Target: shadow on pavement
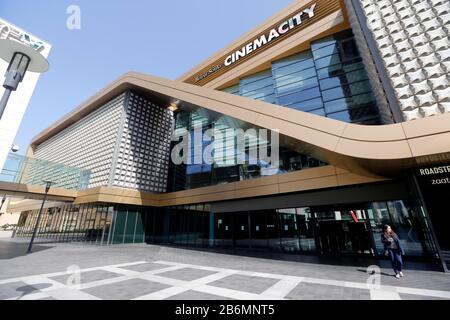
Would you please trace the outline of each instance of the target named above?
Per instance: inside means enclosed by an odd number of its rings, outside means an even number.
[[[223,248],[217,249],[200,247],[176,246],[161,244],[157,244],[160,246],[166,246],[166,247],[197,251],[208,252],[220,254],[228,254],[256,258],[269,259],[285,261],[307,263],[324,265],[349,266],[364,268],[373,265],[377,265],[383,268],[390,268],[391,266],[389,260],[383,257],[379,258],[372,257],[350,256],[321,256],[309,254],[301,254],[287,253],[271,252],[255,249],[250,250],[237,248],[231,249]],[[443,272],[438,263],[418,261],[410,261],[406,260],[405,264],[408,270],[433,271],[438,271]]]
[[[10,259],[18,257],[27,255],[28,243],[23,242],[23,243],[18,242],[4,241],[0,241],[0,260],[5,259]],[[37,252],[52,248],[52,246],[43,246],[38,243],[34,243],[32,249],[32,253],[30,254]]]
[[[36,293],[40,292],[41,289],[45,289],[46,288],[51,287],[51,284],[43,283],[44,284],[40,284],[28,285],[22,286],[16,289],[16,291],[21,293],[21,295],[16,299],[19,300],[29,294]]]

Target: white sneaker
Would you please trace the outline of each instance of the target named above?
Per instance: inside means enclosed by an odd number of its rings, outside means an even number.
[[[399,272],[400,277],[403,277],[404,276],[403,272]]]
[[[400,275],[398,273],[394,276],[398,279],[400,278]]]

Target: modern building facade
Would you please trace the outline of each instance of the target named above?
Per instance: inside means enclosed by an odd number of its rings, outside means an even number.
[[[21,84],[16,91],[12,94],[0,123],[0,170],[2,169],[13,144],[17,132],[39,78],[40,73],[27,72]],[[27,45],[35,49],[43,56],[47,58],[51,49],[51,45],[45,41],[14,25],[5,20],[0,18],[0,39],[10,39]],[[0,73],[3,77],[8,67],[8,63],[0,59]],[[0,95],[3,95],[4,88],[0,87]]]
[[[390,223],[400,237],[408,258],[439,262],[445,270],[450,246],[448,234],[450,210],[447,199],[450,194],[450,41],[450,3],[438,0],[386,0],[304,1],[297,1],[174,81],[136,73],[127,73],[33,139],[28,154],[36,158],[91,170],[90,188],[78,191],[73,202],[46,209],[38,235],[65,241],[83,241],[100,244],[135,243],[139,242],[291,252],[297,254],[342,255],[382,257],[381,227]],[[38,208],[26,208],[22,213],[16,236],[30,235]],[[212,145],[212,162],[202,159]],[[239,143],[239,130],[244,131],[243,145]],[[261,144],[271,161],[261,156]],[[259,134],[263,128],[273,130],[266,135]],[[174,155],[181,156],[183,161],[174,161]],[[276,152],[278,161],[272,161]]]

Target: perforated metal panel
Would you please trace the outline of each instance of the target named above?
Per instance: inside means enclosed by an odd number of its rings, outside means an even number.
[[[157,105],[150,98],[139,95],[133,92],[126,92],[119,96],[38,146],[35,150],[35,158],[56,162],[63,164],[91,170],[90,188],[100,186],[115,186],[153,192],[166,192],[167,184],[170,150],[170,142],[173,118],[172,111]]]
[[[170,150],[170,143],[173,115],[171,111],[155,104],[148,98],[144,97],[132,92],[130,92],[124,125],[117,157],[117,161],[113,183],[116,186],[155,192],[166,192],[167,184]]]
[[[450,112],[450,2],[446,0],[359,0],[367,18],[367,25],[373,34],[376,43],[396,95],[400,103],[400,107],[405,121]]]
[[[67,165],[91,170],[91,176],[89,187],[106,186],[110,175],[114,150],[119,132],[119,127],[121,116],[124,111],[124,100],[125,94],[122,94],[103,106],[52,137],[48,140],[37,146],[34,153],[35,158],[46,160]]]

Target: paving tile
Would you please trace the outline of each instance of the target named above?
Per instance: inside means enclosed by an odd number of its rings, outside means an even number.
[[[22,297],[29,294],[39,292],[39,289],[34,286],[27,285],[27,284],[21,281],[9,283],[4,284],[0,284],[0,300],[2,300],[17,297]]]
[[[418,295],[406,294],[400,293],[400,298],[403,300],[447,300],[442,298],[437,297],[423,296]]]
[[[192,290],[190,290],[177,295],[172,296],[166,300],[233,300],[233,299],[220,296],[212,294],[208,294],[203,292],[199,292]]]
[[[157,275],[160,276],[186,281],[192,281],[215,273],[217,272],[211,271],[203,270],[192,268],[182,268],[182,269],[160,273]]]
[[[353,288],[341,287],[328,285],[307,283],[299,283],[285,298],[296,300],[370,300],[370,292],[369,290]]]
[[[211,286],[219,287],[242,291],[259,294],[261,293],[279,281],[280,280],[261,277],[250,276],[240,275],[231,275],[224,278],[217,280],[208,284]]]
[[[128,266],[121,267],[119,268],[124,269],[132,271],[143,272],[156,270],[166,268],[170,266],[168,265],[166,265],[154,263],[143,263],[145,264],[140,264]]]
[[[82,268],[88,268],[144,261],[150,262],[121,268],[133,271],[142,272],[168,267],[166,265],[153,263],[152,261],[168,261],[199,266],[208,266],[256,272],[261,272],[327,280],[350,281],[364,284],[367,279],[366,267],[371,264],[379,264],[381,268],[381,285],[450,291],[450,276],[432,268],[431,264],[415,263],[408,260],[405,264],[405,277],[398,279],[394,278],[388,261],[363,261],[356,263],[346,264],[346,260],[341,262],[321,257],[294,255],[279,255],[263,253],[250,256],[229,253],[198,250],[189,250],[164,246],[139,244],[110,246],[93,246],[70,244],[53,244],[44,250],[37,251],[30,255],[19,255],[12,258],[1,258],[0,279],[14,279],[18,283],[0,284],[0,299],[15,298],[25,290],[34,293],[39,292],[29,287],[19,292],[16,289],[27,285],[18,278],[34,275],[65,271],[69,265],[78,265]],[[371,293],[367,290],[314,284],[304,281],[288,294],[288,298],[295,299],[369,299]],[[247,277],[241,278],[234,275],[208,284],[231,289],[259,294],[278,280]],[[101,290],[92,295],[106,298],[115,297],[121,298],[126,297],[134,298],[135,287],[144,286],[138,293],[142,296],[153,290],[144,285],[148,280],[137,280],[138,282],[122,281],[111,285],[111,289],[89,288],[89,291]],[[205,271],[191,267],[159,274],[159,275],[181,280],[190,281],[209,275],[215,272]],[[109,271],[99,271],[82,272],[81,282],[85,283],[103,279],[111,279],[122,275]],[[210,294],[190,290],[175,297],[208,299],[214,296],[214,291]],[[8,249],[19,254],[24,249],[0,240],[0,251]],[[423,296],[399,294],[402,299],[435,299],[424,295]],[[52,278],[65,284],[70,274]],[[49,286],[48,282],[32,286],[42,290],[42,286]],[[116,287],[124,293],[112,293]]]
[[[117,277],[122,275],[116,273],[103,270],[95,270],[91,271],[85,271],[80,273],[80,280],[82,284],[83,284],[95,281],[109,279]],[[57,281],[63,284],[67,284],[67,281],[69,277],[73,276],[73,274],[67,274],[59,276],[49,278],[56,281]]]
[[[169,286],[163,284],[150,281],[142,279],[132,279],[109,284],[94,287],[82,290],[82,291],[95,296],[101,299],[108,300],[124,300],[136,298],[141,296],[165,289],[169,287]]]

